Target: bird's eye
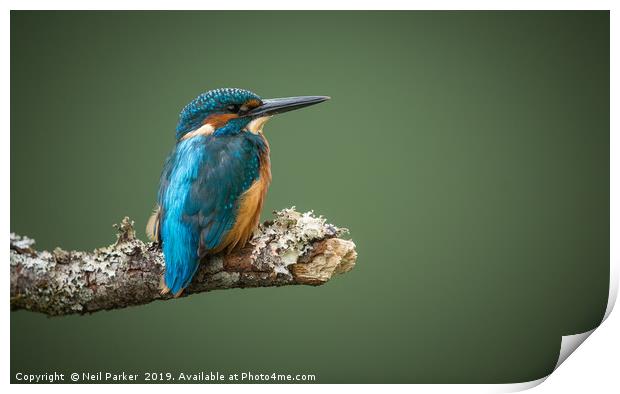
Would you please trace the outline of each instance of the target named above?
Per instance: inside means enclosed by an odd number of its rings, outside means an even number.
[[[235,105],[230,105],[226,107],[228,111],[234,113],[238,113],[240,108],[240,105],[234,104]]]

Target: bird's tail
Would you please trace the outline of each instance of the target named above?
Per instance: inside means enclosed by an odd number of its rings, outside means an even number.
[[[170,292],[178,297],[182,292],[190,283],[199,265],[199,258],[197,254],[198,238],[192,230],[184,223],[171,220],[167,220],[162,227],[162,235],[163,243],[162,247],[166,266],[162,282],[162,293]]]

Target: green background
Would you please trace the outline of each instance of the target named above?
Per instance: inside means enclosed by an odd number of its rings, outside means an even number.
[[[273,182],[263,214],[292,205],[321,214],[335,224],[349,228],[359,251],[358,266],[351,272],[320,287],[289,287],[222,291],[87,316],[51,317],[23,311],[11,313],[11,372],[85,371],[315,373],[319,382],[514,382],[536,379],[550,372],[557,361],[561,336],[588,330],[599,324],[606,306],[609,270],[609,12],[11,12],[11,230],[34,237],[39,248],[92,249],[114,241],[112,224],[129,214],[144,237],[144,225],[154,202],[161,165],[174,143],[174,129],[180,108],[201,92],[216,87],[244,87],[264,96],[331,95],[331,102],[274,118],[264,129],[272,147]]]

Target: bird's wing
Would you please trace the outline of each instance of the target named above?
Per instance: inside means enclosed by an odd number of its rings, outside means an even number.
[[[218,248],[228,232],[235,224],[239,200],[242,195],[253,183],[259,177],[260,169],[260,150],[254,140],[240,136],[226,138],[213,138],[206,146],[205,162],[200,171],[198,179],[193,185],[185,205],[185,212],[200,230],[200,241],[198,249],[198,253],[201,258],[208,252]]]
[[[264,143],[255,137],[246,137],[238,135],[229,137],[207,137],[202,148],[204,153],[196,178],[193,181],[183,204],[183,220],[191,227],[192,231],[200,235],[197,253],[201,258],[208,252],[218,248],[228,232],[235,224],[239,198],[253,183],[259,177],[261,148]],[[153,225],[153,234],[157,234],[161,239],[162,235],[155,232],[162,227],[161,222],[166,217],[164,212],[166,208],[164,200],[175,163],[184,159],[175,157],[175,151],[164,165],[161,177],[158,199],[161,209],[155,213],[152,219]]]

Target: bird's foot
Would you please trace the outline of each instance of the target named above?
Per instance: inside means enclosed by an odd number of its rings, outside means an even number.
[[[168,294],[170,291],[170,289],[166,286],[164,277],[163,274],[160,278],[160,282],[159,287],[160,291],[159,292],[161,296]]]
[[[160,291],[160,295],[163,296],[169,293],[170,293],[170,287],[169,289],[165,283],[165,281],[163,274],[160,279],[160,283],[159,285]],[[184,290],[184,288],[173,294],[173,298],[177,298],[181,296]]]

